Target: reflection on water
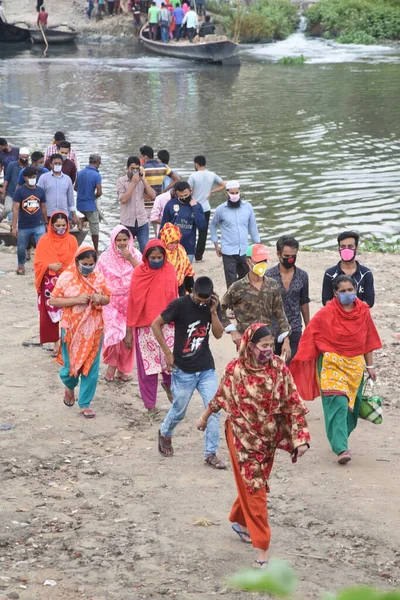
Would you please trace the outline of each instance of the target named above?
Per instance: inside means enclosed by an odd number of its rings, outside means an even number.
[[[91,152],[99,152],[103,159],[102,167],[104,196],[103,203],[110,226],[103,226],[104,232],[119,220],[114,184],[123,171],[127,156],[138,153],[139,146],[150,143],[155,149],[168,148],[172,154],[171,164],[184,178],[191,172],[193,156],[204,152],[211,168],[224,178],[240,178],[244,197],[253,202],[265,241],[274,241],[282,232],[293,232],[304,244],[329,246],[339,229],[353,227],[365,232],[398,233],[400,173],[400,125],[396,112],[400,90],[398,55],[393,55],[393,63],[306,64],[302,67],[290,67],[273,64],[268,60],[279,45],[269,46],[269,55],[262,56],[263,48],[245,51],[241,69],[201,66],[188,62],[147,56],[135,45],[120,49],[110,46],[51,51],[48,58],[42,59],[28,49],[0,63],[0,94],[1,134],[17,145],[29,145],[31,149],[45,147],[56,130],[65,130],[76,148],[83,166]],[[213,198],[216,204],[224,198]]]

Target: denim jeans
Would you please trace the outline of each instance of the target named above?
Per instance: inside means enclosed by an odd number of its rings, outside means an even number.
[[[135,239],[136,236],[139,246],[140,251],[142,254],[149,240],[149,223],[143,224],[145,225],[132,227],[133,226],[125,226],[130,232]],[[137,225],[137,220],[136,223]]]
[[[17,250],[18,266],[24,266],[26,261],[26,250],[29,244],[30,238],[33,234],[36,246],[41,237],[45,234],[45,228],[44,224],[32,228],[22,229],[18,229],[17,246]]]
[[[174,429],[177,425],[185,416],[190,401],[196,388],[202,398],[205,409],[206,408],[218,389],[218,383],[215,370],[213,369],[195,373],[185,373],[180,368],[175,368],[172,374],[172,383],[173,403],[164,421],[161,426],[161,434],[166,437],[172,437]],[[205,448],[205,455],[212,454],[216,454],[218,448],[220,437],[220,413],[214,413],[209,418],[204,438]]]
[[[163,43],[168,43],[169,41],[169,25],[164,25],[162,22],[161,27],[161,39]]]

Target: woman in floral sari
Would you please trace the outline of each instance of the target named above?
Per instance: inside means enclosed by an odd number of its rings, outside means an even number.
[[[111,293],[111,302],[102,310],[105,323],[105,328],[103,358],[104,362],[108,367],[105,377],[106,381],[113,382],[116,372],[116,377],[123,382],[129,381],[129,376],[132,372],[134,364],[134,348],[128,349],[124,343],[126,332],[127,310],[130,284],[133,270],[141,261],[141,253],[135,249],[132,234],[123,225],[117,225],[110,234],[110,247],[101,254],[96,267],[104,276]]]
[[[97,259],[97,252],[90,245],[82,245],[76,252],[74,261],[59,278],[51,296],[51,305],[62,309],[61,332],[62,345],[57,360],[61,364],[60,377],[65,386],[64,404],[71,408],[75,402],[75,395],[74,391],[80,381],[80,387],[78,404],[84,417],[89,418],[95,417],[94,411],[90,409],[90,404],[95,394],[98,380],[103,332],[104,325],[102,311],[104,306],[109,303],[110,292],[107,286],[103,275],[95,270]]]
[[[180,243],[182,236],[181,230],[175,225],[168,222],[163,227],[160,232],[160,239],[165,245],[168,262],[170,262],[175,269],[178,283],[178,288],[179,296],[183,296],[187,293],[191,293],[193,289],[195,272],[184,247]]]
[[[313,317],[307,326],[300,341],[298,352],[289,366],[301,397],[305,400],[313,400],[321,395],[324,410],[326,433],[332,449],[338,456],[338,464],[347,464],[353,457],[348,448],[348,438],[357,425],[362,396],[364,369],[374,381],[376,375],[373,363],[373,351],[381,347],[381,341],[371,316],[369,306],[357,298],[354,282],[350,276],[340,275],[334,282],[334,298]]]
[[[268,480],[272,469],[276,449],[282,449],[290,453],[294,462],[305,453],[309,445],[310,437],[305,416],[307,412],[299,397],[290,372],[284,361],[273,354],[274,338],[267,326],[257,323],[247,329],[242,338],[238,357],[229,363],[222,377],[218,391],[206,410],[197,422],[198,429],[204,430],[210,415],[223,408],[227,414],[226,426],[226,436],[238,493],[238,497],[233,505],[229,519],[233,523],[232,528],[244,542],[252,544],[258,551],[258,556],[252,566],[259,568],[268,564],[268,551],[271,537],[267,511]]]
[[[78,246],[76,238],[69,233],[69,222],[67,213],[59,211],[51,216],[47,233],[41,237],[37,246],[34,260],[35,282],[38,295],[38,304],[40,319],[40,344],[54,342],[54,356],[57,355],[59,343],[59,323],[63,311],[49,304],[50,297],[58,278],[72,262]]]

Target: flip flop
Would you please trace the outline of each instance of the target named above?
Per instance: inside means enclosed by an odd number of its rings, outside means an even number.
[[[352,453],[349,451],[348,451],[341,453],[338,457],[338,462],[340,465],[344,465],[351,461],[352,457]]]
[[[63,401],[64,403],[67,407],[71,407],[74,406],[75,402],[75,399],[74,390],[72,390],[66,389],[64,395]]]
[[[267,568],[268,566],[269,561],[263,561],[255,560],[252,566],[254,568]]]
[[[232,526],[233,531],[238,535],[242,543],[250,544],[252,543],[251,538],[249,533],[242,530],[241,526],[237,523],[233,523]]]
[[[90,409],[85,409],[81,410],[80,414],[86,418],[95,418],[96,415],[94,411]]]

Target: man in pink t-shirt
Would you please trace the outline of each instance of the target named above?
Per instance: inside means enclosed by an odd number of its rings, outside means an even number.
[[[39,14],[38,12],[37,23],[38,27],[46,28],[48,20],[48,12],[46,12],[45,8],[42,4]]]
[[[175,196],[175,192],[174,188],[173,188],[165,192],[156,196],[150,215],[150,220],[153,225],[154,230],[157,237],[159,231],[159,226],[161,222],[165,206]]]

